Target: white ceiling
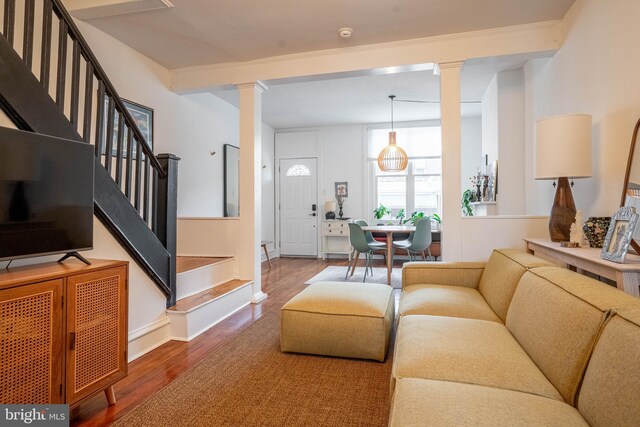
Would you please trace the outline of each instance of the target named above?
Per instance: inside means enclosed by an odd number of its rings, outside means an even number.
[[[367,123],[384,123],[390,121],[390,104],[389,95],[396,95],[398,100],[404,99],[430,101],[439,101],[439,77],[434,75],[430,66],[427,70],[403,72],[392,74],[374,75],[340,78],[334,75],[322,80],[298,82],[266,82],[268,89],[263,95],[263,121],[275,129],[279,129]],[[461,73],[461,101],[480,101],[490,81],[497,72],[521,68],[528,59],[545,56],[545,54],[526,54],[466,61]],[[394,119],[399,122],[405,121],[440,119],[440,103],[407,103],[395,101],[394,106]],[[220,89],[212,93],[235,106],[239,106],[238,92],[234,89]],[[479,116],[481,112],[481,104],[477,103],[464,103],[461,107],[462,116]]]
[[[170,69],[198,65],[252,60],[268,57],[301,52],[410,39],[551,20],[562,18],[574,0],[270,0],[171,0],[175,7],[171,8],[90,18],[105,14],[105,6],[90,8],[84,7],[79,15],[90,23]],[[338,28],[350,26],[355,32],[349,40],[341,39],[337,33]],[[77,0],[65,0],[72,10]],[[149,2],[147,0],[131,0],[125,3]],[[103,0],[94,4],[104,4],[110,1]],[[123,0],[110,0],[122,4]]]

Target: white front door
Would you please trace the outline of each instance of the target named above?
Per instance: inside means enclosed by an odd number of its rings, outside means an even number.
[[[317,160],[313,158],[300,158],[296,159],[281,159],[279,164],[280,198],[280,236],[281,244],[280,253],[284,256],[317,256],[317,227],[319,210],[317,204]]]

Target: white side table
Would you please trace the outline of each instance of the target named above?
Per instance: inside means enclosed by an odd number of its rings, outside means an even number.
[[[326,259],[328,254],[334,254],[347,255],[351,262],[351,254],[352,248],[350,243],[349,230],[348,224],[351,220],[323,220],[321,226],[322,248],[322,259]]]

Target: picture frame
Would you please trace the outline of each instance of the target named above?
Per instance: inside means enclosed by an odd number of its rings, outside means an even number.
[[[154,120],[154,109],[128,100],[123,98],[122,101],[153,152]],[[117,157],[117,141],[119,126],[119,118],[116,112],[114,116],[114,125],[112,145],[112,157]],[[127,144],[128,140],[127,129],[125,129],[123,136],[123,158],[127,158],[128,149]],[[105,98],[104,112],[105,134],[106,132],[106,125],[108,121],[109,98]],[[134,160],[137,158],[137,144],[134,144],[132,156]],[[102,152],[103,156],[106,152],[106,146],[102,146]]]
[[[348,198],[348,182],[335,182],[335,198],[337,199],[340,197],[344,198]]]
[[[239,155],[239,147],[229,144],[224,144],[223,149],[224,153],[223,178],[224,191],[223,196],[224,217],[239,217],[239,164],[240,160]]]
[[[631,206],[626,206],[619,209],[611,218],[611,223],[607,232],[601,254],[601,258],[618,263],[624,263],[627,252],[637,225],[639,216],[636,212],[635,208]]]

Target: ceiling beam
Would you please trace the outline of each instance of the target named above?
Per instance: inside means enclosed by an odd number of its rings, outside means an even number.
[[[220,87],[249,82],[297,78],[339,73],[351,73],[364,70],[378,70],[382,72],[399,72],[394,69],[420,64],[464,61],[468,59],[526,53],[556,51],[562,46],[561,20],[544,22],[425,38],[361,46],[316,51],[273,57],[252,61],[208,65],[175,69],[171,71],[172,84],[171,89],[178,93],[191,93],[207,91]]]
[[[175,7],[169,0],[62,0],[68,11],[75,17],[82,20],[87,20],[125,14],[160,9]]]

